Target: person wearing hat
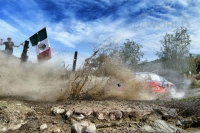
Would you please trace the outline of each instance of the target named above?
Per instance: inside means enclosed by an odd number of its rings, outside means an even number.
[[[15,46],[14,43],[13,43],[11,38],[9,37],[8,36],[7,41],[3,42],[3,45],[5,45],[5,53],[9,55],[12,55],[13,53],[13,47],[18,47],[20,46]]]

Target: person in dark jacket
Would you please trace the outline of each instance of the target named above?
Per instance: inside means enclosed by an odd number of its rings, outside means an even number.
[[[7,41],[3,42],[3,45],[5,45],[5,53],[9,55],[12,55],[13,53],[13,47],[18,47],[20,46],[15,46],[14,43],[13,43],[11,38],[9,37],[8,36]]]

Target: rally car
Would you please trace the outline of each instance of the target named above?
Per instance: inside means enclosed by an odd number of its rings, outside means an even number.
[[[177,89],[175,85],[176,84],[172,84],[174,83],[168,81],[164,78],[157,74],[149,72],[136,72],[135,74],[135,78],[139,80],[141,80],[147,82],[150,87],[153,91],[153,92],[160,93],[165,93],[175,91],[177,91]]]

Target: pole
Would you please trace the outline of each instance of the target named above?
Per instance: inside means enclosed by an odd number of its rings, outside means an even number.
[[[78,52],[76,50],[74,54],[73,67],[72,71],[75,72],[77,59]]]
[[[28,59],[28,51],[29,45],[29,41],[25,41],[24,47],[21,55],[21,63],[26,63]]]

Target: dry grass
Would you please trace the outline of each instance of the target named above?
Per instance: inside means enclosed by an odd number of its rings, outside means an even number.
[[[89,58],[85,64],[85,66],[80,70],[75,73],[68,83],[68,88],[70,91],[70,94],[68,98],[73,99],[114,99],[135,100],[147,100],[154,99],[154,95],[149,95],[150,93],[149,89],[146,83],[141,82],[134,78],[134,76],[133,72],[115,58],[106,58],[104,61],[103,66],[106,71],[108,75],[100,77],[94,76],[93,70],[88,63],[93,58],[96,53],[95,51],[94,55]],[[117,84],[119,83],[123,84],[122,87],[118,87]]]
[[[97,52],[95,52],[86,62],[82,69],[80,69],[71,75],[70,79],[67,86],[67,90],[64,97],[61,99],[95,99],[95,97],[99,97],[99,95],[103,93],[104,84],[106,84],[107,80],[107,78],[105,77],[97,77],[93,75],[93,68],[89,66],[89,61],[95,56]],[[68,97],[65,96],[69,95],[68,96]]]

